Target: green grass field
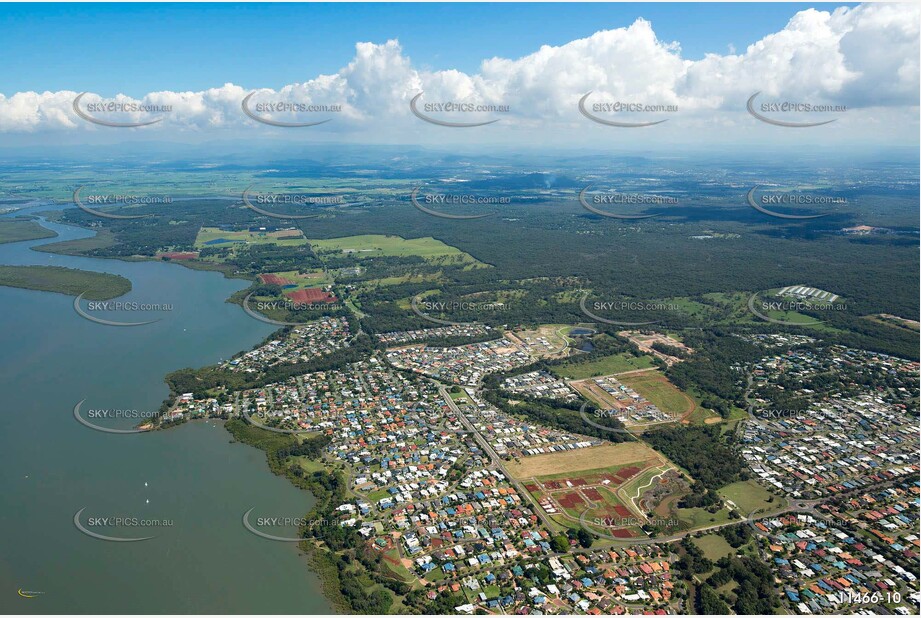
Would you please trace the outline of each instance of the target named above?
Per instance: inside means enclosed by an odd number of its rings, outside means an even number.
[[[445,261],[459,263],[479,263],[472,256],[431,237],[407,239],[398,236],[380,235],[360,235],[328,239],[310,240],[309,243],[317,254],[332,253],[346,253],[358,258],[396,256],[394,257],[417,256],[433,261]]]
[[[695,424],[714,424],[712,423],[723,422],[720,416],[712,411],[702,407],[698,407],[690,416],[688,419],[690,423]]]
[[[711,318],[716,312],[716,308],[714,307],[686,297],[673,297],[664,299],[664,302],[676,305],[680,312],[696,318],[704,319]]]
[[[723,537],[717,534],[709,534],[693,540],[694,544],[698,546],[707,558],[715,562],[724,557],[735,554],[735,551]]]
[[[688,529],[695,529],[724,523],[729,521],[729,510],[724,508],[714,513],[709,513],[703,508],[679,508],[676,513],[678,518],[681,522],[683,528]]]
[[[76,296],[83,293],[86,300],[109,300],[123,295],[130,291],[132,286],[130,280],[117,275],[59,267],[31,265],[33,266],[0,266],[0,285],[28,289],[53,292]]]
[[[735,482],[720,489],[716,492],[725,499],[730,500],[737,505],[743,516],[756,510],[771,510],[781,508],[786,504],[782,498],[772,496],[769,491],[753,480]]]
[[[304,271],[283,271],[268,273],[263,273],[276,275],[290,281],[298,287],[294,288],[286,288],[285,292],[312,287],[320,287],[333,284],[334,280],[324,271],[319,269]]]
[[[25,220],[14,219],[0,221],[0,244],[55,237],[56,233],[42,226],[38,222],[31,220]]]
[[[195,242],[195,248],[199,249],[206,248],[221,248],[232,247],[238,244],[274,244],[282,246],[298,246],[308,243],[301,230],[282,230],[275,232],[251,232],[247,230],[235,231],[227,231],[214,227],[202,227],[198,232]],[[227,241],[208,245],[207,243],[221,239]]]
[[[305,471],[310,474],[317,472],[325,471],[326,467],[323,462],[307,458],[306,456],[294,456],[288,458],[288,462],[295,463]]]
[[[438,282],[441,278],[440,272],[438,273],[427,273],[409,274],[387,277],[376,279],[371,279],[360,284],[362,290],[370,289],[375,287],[397,285],[409,283]]]
[[[638,393],[654,404],[661,410],[667,413],[681,415],[691,412],[695,405],[693,399],[675,387],[658,371],[651,371],[638,374],[626,375],[617,377],[622,383],[632,388]]]
[[[604,357],[587,363],[576,363],[555,367],[551,370],[560,377],[577,380],[625,372],[640,369],[646,369],[653,366],[652,358],[648,356],[635,357],[626,353],[622,353]]]

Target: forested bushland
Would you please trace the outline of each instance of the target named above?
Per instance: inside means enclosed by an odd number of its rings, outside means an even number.
[[[643,433],[643,440],[687,471],[702,487],[711,492],[731,483],[749,478],[747,467],[735,451],[720,437],[720,425],[705,425],[701,426],[686,426],[668,427]]]

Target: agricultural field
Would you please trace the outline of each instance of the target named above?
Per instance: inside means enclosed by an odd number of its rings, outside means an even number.
[[[429,261],[443,263],[463,263],[480,264],[477,260],[468,254],[431,237],[408,239],[399,236],[383,235],[360,235],[318,240],[308,240],[311,246],[318,255],[331,254],[350,255],[354,258],[419,256]]]

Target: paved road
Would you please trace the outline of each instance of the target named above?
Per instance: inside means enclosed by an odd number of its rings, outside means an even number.
[[[473,425],[452,399],[445,386],[439,383],[439,392],[464,426],[474,437],[480,446],[489,456],[492,462],[491,467],[500,471],[504,474],[509,483],[513,485],[518,493],[531,504],[535,513],[552,533],[558,525],[552,523],[548,516],[532,497],[509,472],[504,463],[488,442]]]

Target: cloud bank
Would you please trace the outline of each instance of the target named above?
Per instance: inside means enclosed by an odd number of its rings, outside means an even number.
[[[354,57],[335,74],[318,76],[274,91],[229,83],[197,92],[152,91],[140,99],[87,93],[79,106],[90,116],[118,122],[160,121],[130,132],[166,137],[214,131],[243,136],[258,132],[286,132],[254,120],[241,110],[241,101],[252,92],[249,108],[257,117],[290,122],[330,121],[308,130],[373,142],[403,135],[408,141],[426,134],[450,140],[460,133],[428,125],[413,115],[408,104],[421,91],[420,109],[433,118],[470,122],[498,119],[506,140],[517,131],[522,137],[536,131],[559,136],[606,131],[578,113],[578,100],[590,91],[592,103],[625,103],[672,107],[673,113],[627,115],[645,120],[666,118],[684,130],[703,132],[758,123],[745,113],[745,101],[760,90],[759,101],[792,101],[846,107],[846,114],[822,114],[821,119],[839,117],[835,129],[878,135],[881,127],[891,127],[892,135],[904,136],[910,126],[917,140],[919,93],[919,29],[921,8],[913,4],[867,4],[828,12],[811,9],[796,13],[782,30],[751,44],[742,53],[710,54],[696,62],[682,57],[679,43],[659,41],[651,23],[640,18],[628,27],[604,30],[559,46],[547,46],[519,59],[493,58],[484,60],[474,75],[454,70],[425,71],[415,67],[397,40],[357,43]],[[0,93],[0,132],[10,134],[103,132],[114,130],[83,119],[72,107],[78,91]],[[499,111],[460,113],[438,111],[432,104],[465,103]],[[160,111],[110,112],[111,105],[138,105]]]

